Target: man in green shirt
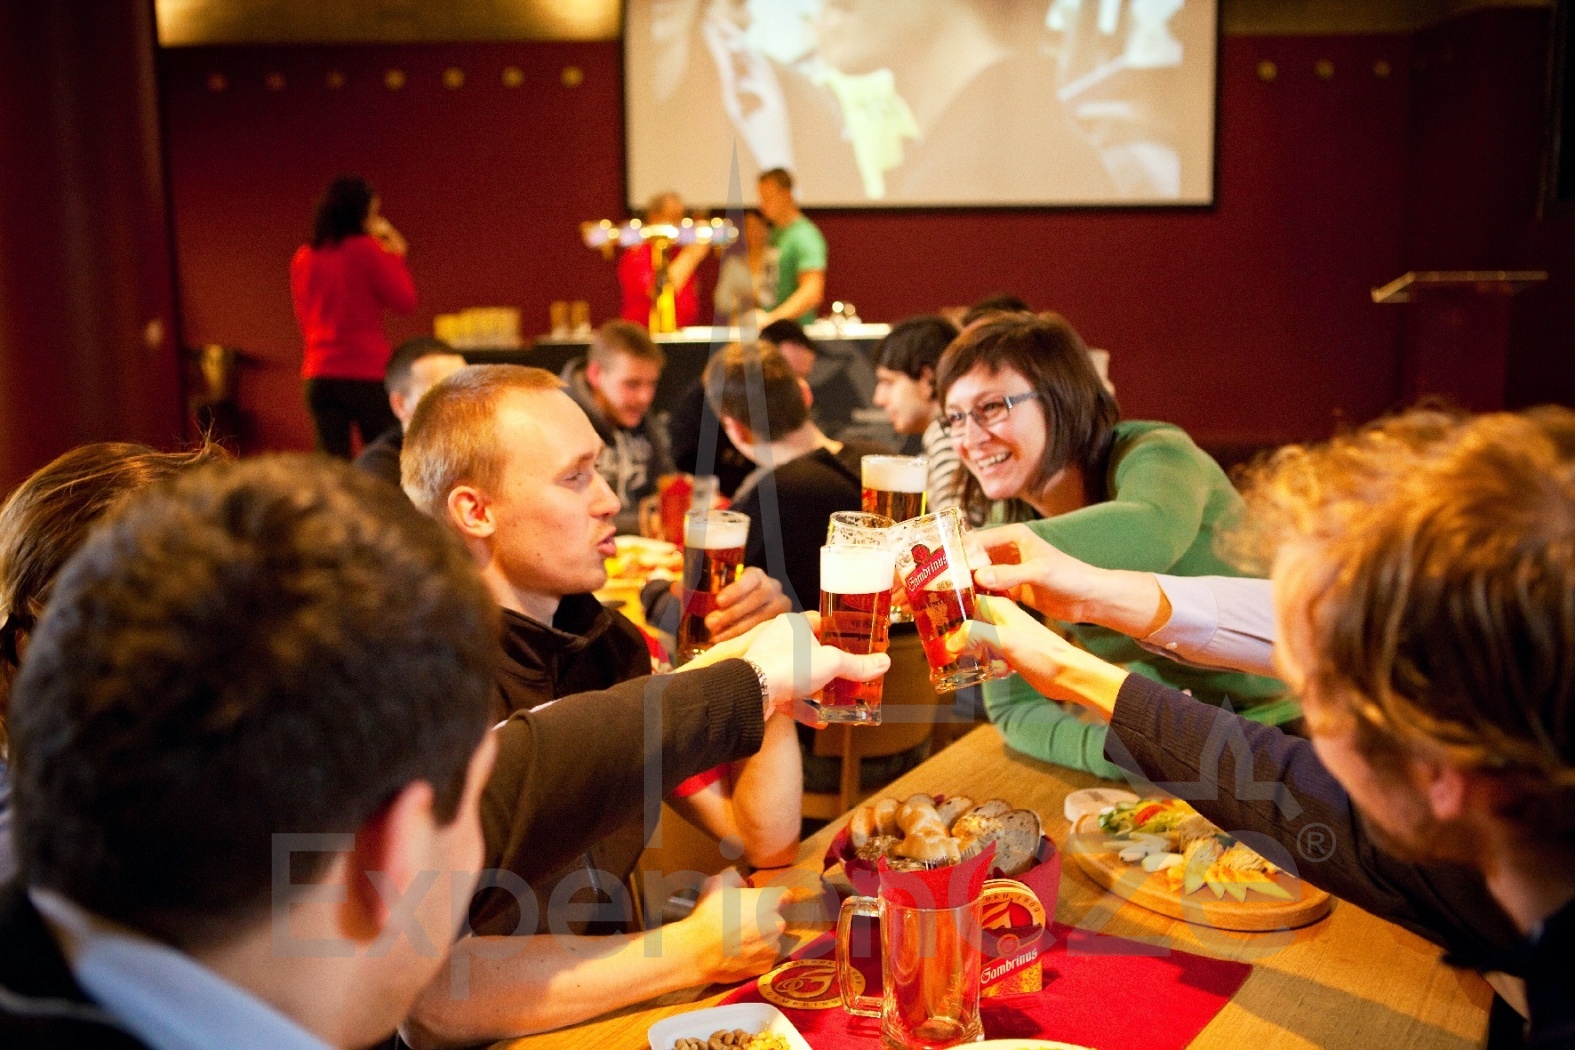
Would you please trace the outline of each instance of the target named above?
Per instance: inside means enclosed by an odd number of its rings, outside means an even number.
[[[758,181],[761,213],[771,224],[770,244],[777,254],[777,305],[773,310],[760,312],[757,321],[759,329],[785,317],[806,325],[814,321],[817,309],[824,297],[827,250],[825,239],[819,230],[798,208],[793,195],[793,178],[787,170],[778,168],[763,172]]]

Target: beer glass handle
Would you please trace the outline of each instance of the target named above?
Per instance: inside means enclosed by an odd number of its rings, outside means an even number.
[[[840,992],[845,1010],[856,1016],[881,1017],[882,998],[877,996],[854,994],[853,966],[849,956],[849,948],[851,941],[851,926],[853,918],[862,915],[879,919],[880,911],[879,902],[874,898],[854,896],[843,901],[839,917],[836,940],[837,974]]]

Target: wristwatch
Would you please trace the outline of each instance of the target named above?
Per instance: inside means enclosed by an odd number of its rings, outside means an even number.
[[[764,668],[756,662],[747,658],[741,658],[754,672],[760,687],[763,706],[768,713],[772,705],[772,700],[770,682]]]

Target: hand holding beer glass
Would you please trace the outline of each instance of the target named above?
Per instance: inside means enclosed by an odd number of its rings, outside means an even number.
[[[950,508],[906,523],[897,565],[931,671],[930,678],[937,690],[950,691],[1008,675],[1010,670],[981,644],[969,641],[964,624],[975,617],[975,591],[964,542],[966,527],[960,508]]]
[[[895,552],[881,547],[847,546],[826,546],[821,549],[820,643],[857,655],[884,652],[888,649],[892,586],[895,562]],[[830,723],[880,725],[883,678],[865,683],[836,678],[825,686],[814,706],[820,720]]]
[[[684,515],[684,563],[682,580],[681,613],[677,644],[679,662],[686,661],[710,648],[713,640],[705,618],[717,609],[717,593],[739,579],[744,569],[743,560],[751,521],[746,515],[731,511],[691,510]]]

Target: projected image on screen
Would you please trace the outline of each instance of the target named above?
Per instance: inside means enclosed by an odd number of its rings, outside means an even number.
[[[703,207],[727,205],[735,148],[742,201],[752,203],[757,173],[780,166],[794,172],[799,202],[811,206],[1198,204],[1212,201],[1217,0],[628,0],[625,37],[629,186],[631,204],[671,189]]]

